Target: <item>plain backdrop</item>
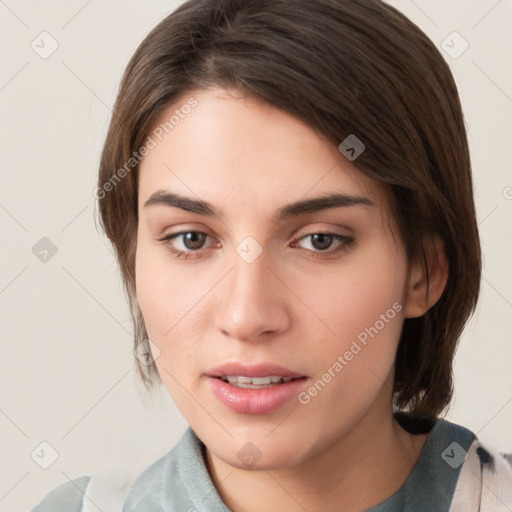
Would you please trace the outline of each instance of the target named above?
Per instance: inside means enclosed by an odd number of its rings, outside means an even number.
[[[122,73],[130,57],[147,33],[181,2],[157,0],[70,0],[0,0],[0,153],[1,157],[0,220],[2,245],[0,265],[1,354],[0,359],[0,511],[26,511],[55,486],[77,476],[113,467],[137,474],[173,447],[188,426],[163,388],[151,397],[141,391],[133,366],[131,324],[112,249],[94,225],[94,193],[99,156]],[[468,128],[485,265],[479,309],[465,332],[455,362],[456,396],[448,418],[469,428],[494,447],[512,453],[512,271],[512,170],[512,75],[511,0],[446,1],[396,0],[391,2],[428,34],[450,65],[458,85]]]

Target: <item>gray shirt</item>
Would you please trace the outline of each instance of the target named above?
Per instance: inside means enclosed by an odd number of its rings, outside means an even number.
[[[175,447],[140,474],[123,492],[116,511],[123,512],[230,512],[218,493],[209,475],[205,461],[205,447],[190,426]],[[426,512],[449,512],[461,471],[470,448],[481,457],[480,466],[485,463],[486,455],[475,448],[475,435],[465,428],[442,419],[432,419],[430,425],[409,423],[409,427],[417,433],[428,431],[429,435],[418,462],[412,472],[399,490],[383,502],[371,508],[367,512],[399,512],[403,511]],[[97,508],[88,504],[87,489],[93,476],[84,475],[61,485],[48,494],[31,512],[86,512]]]

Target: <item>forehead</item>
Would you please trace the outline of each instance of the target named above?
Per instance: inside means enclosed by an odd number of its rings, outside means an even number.
[[[206,200],[224,210],[231,206],[234,212],[264,213],[270,208],[302,198],[335,192],[367,197],[376,203],[383,202],[384,187],[365,176],[339,152],[338,148],[297,118],[256,98],[244,96],[236,90],[211,89],[204,91],[192,91],[173,104],[155,127],[152,133],[160,127],[158,139],[153,136],[156,145],[142,161],[140,166],[139,203],[143,204],[156,190],[165,189]],[[196,101],[193,108],[181,109],[192,98]],[[174,124],[164,124],[174,115]]]

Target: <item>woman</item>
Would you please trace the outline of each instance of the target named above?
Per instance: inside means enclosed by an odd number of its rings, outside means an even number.
[[[134,320],[136,365],[146,387],[163,382],[190,427],[176,447],[132,481],[108,487],[99,475],[81,477],[54,490],[33,510],[84,510],[108,503],[108,510],[141,511],[387,511],[510,510],[512,506],[512,470],[504,457],[485,448],[471,431],[440,418],[452,398],[452,361],[459,337],[476,304],[480,285],[481,253],[474,204],[468,146],[459,96],[448,66],[427,36],[395,9],[377,0],[216,0],[188,0],[165,19],[142,42],[125,71],[101,159],[97,196],[102,226],[115,248]]]

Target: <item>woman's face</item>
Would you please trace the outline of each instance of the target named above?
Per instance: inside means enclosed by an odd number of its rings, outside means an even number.
[[[394,359],[403,322],[407,287],[407,261],[390,214],[384,187],[362,175],[341,152],[297,119],[267,104],[219,89],[193,92],[170,109],[163,122],[175,114],[172,129],[153,131],[154,146],[140,164],[139,217],[136,260],[137,297],[150,339],[158,349],[155,362],[164,383],[183,416],[213,454],[236,467],[272,468],[293,466],[317,454],[354,430],[373,410],[391,416],[391,391]],[[196,100],[194,108],[181,108],[191,96]]]

